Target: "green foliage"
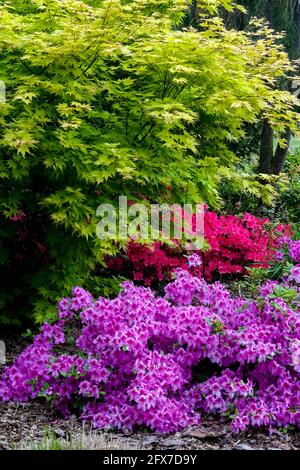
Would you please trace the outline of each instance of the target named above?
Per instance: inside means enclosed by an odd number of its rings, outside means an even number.
[[[285,35],[283,39],[283,43],[292,58],[298,58],[299,54],[298,47],[298,41],[299,33],[297,30],[297,25],[294,20],[294,11],[296,7],[296,0],[239,0],[239,3],[247,10],[244,14],[237,12],[230,13],[227,18],[228,24],[238,29],[245,27],[251,17],[267,18],[273,28],[277,31],[284,31]]]
[[[283,191],[279,192],[276,201],[275,216],[286,222],[289,222],[295,224],[295,230],[299,231],[300,211],[300,152],[298,149],[295,153],[288,155],[285,166],[285,171],[288,181],[288,183]]]
[[[293,302],[297,296],[297,291],[296,289],[288,288],[280,285],[274,288],[274,293],[268,296],[272,299],[277,299],[280,297],[288,303],[291,302]]]
[[[223,206],[228,212],[237,214],[247,212],[262,216],[266,216],[272,219],[285,223],[294,225],[294,231],[299,231],[300,209],[300,153],[296,147],[293,153],[288,154],[284,168],[284,172],[278,176],[274,175],[261,175],[257,173],[257,159],[255,155],[250,156],[248,161],[244,162],[240,162],[238,173],[231,178],[227,178],[221,189],[221,194],[223,201]],[[260,185],[261,181],[265,183],[263,191]],[[256,182],[252,186],[252,181]]]
[[[267,117],[280,134],[286,125],[296,129],[298,118],[293,109],[296,100],[287,92],[274,89],[273,83],[293,70],[288,58],[267,28],[260,26],[258,41],[244,33],[226,30],[220,18],[209,18],[207,12],[217,14],[219,7],[234,8],[230,0],[201,0],[200,11],[201,31],[179,29],[187,4],[186,0],[105,0],[86,3],[74,0],[13,0],[0,6],[0,79],[6,81],[7,101],[0,105],[0,229],[1,290],[0,295],[1,321],[11,321],[10,309],[16,308],[25,315],[34,303],[37,318],[53,313],[53,303],[63,295],[67,295],[74,284],[87,285],[106,255],[116,252],[116,246],[111,241],[103,242],[96,238],[96,208],[100,203],[115,201],[120,193],[135,199],[139,191],[153,200],[163,200],[166,186],[172,185],[177,202],[207,201],[213,208],[220,205],[219,185],[226,179],[234,178],[237,159],[229,144],[244,136],[244,124],[257,122],[261,115]],[[21,212],[25,214],[25,222],[12,222],[11,217]],[[247,181],[253,192],[261,191],[257,182]]]
[[[258,293],[261,286],[268,278],[269,274],[268,269],[262,268],[252,268],[248,270],[247,275],[241,280],[235,281],[230,283],[230,289],[235,295],[247,298],[252,299],[256,298]]]
[[[32,438],[25,439],[16,445],[11,445],[11,450],[49,451],[66,450],[120,450],[125,450],[129,447],[121,440],[116,437],[111,433],[101,433],[91,430],[86,425],[83,429],[76,432],[66,432],[64,437],[58,436],[57,432],[50,428],[46,428],[43,433],[43,437],[38,440],[32,440]]]
[[[238,172],[225,180],[220,191],[223,202],[223,210],[230,214],[243,214],[248,211],[254,215],[266,217],[274,219],[278,202],[283,195],[289,190],[289,180],[288,175],[282,173],[279,177],[275,175],[257,174],[257,158],[253,155],[249,160],[238,165]],[[284,221],[289,223],[289,218],[283,217]],[[281,217],[276,216],[281,221]]]

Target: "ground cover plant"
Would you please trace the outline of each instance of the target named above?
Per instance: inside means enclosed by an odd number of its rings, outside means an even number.
[[[251,300],[235,297],[219,282],[209,284],[192,273],[201,265],[201,258],[195,253],[189,258],[190,270],[176,270],[176,279],[165,287],[165,297],[160,297],[148,288],[134,286],[131,282],[125,282],[121,293],[113,300],[102,298],[94,300],[91,294],[78,287],[73,288],[73,297],[62,299],[58,306],[59,320],[52,324],[45,323],[32,344],[23,351],[12,366],[5,369],[0,382],[0,400],[28,401],[40,396],[52,402],[65,415],[77,409],[83,420],[91,421],[95,428],[130,430],[137,427],[146,427],[161,433],[175,431],[200,422],[200,412],[227,416],[235,433],[250,428],[300,427],[300,329],[299,306],[300,284],[300,242],[286,237],[280,242],[292,262],[281,281],[267,281],[261,288],[257,300]]]

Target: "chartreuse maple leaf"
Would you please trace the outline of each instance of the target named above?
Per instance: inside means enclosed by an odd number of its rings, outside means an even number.
[[[178,203],[204,201],[216,208],[221,202],[219,187],[224,179],[235,179],[237,158],[231,150],[230,143],[243,137],[243,125],[266,116],[279,133],[287,126],[296,129],[300,118],[294,113],[295,98],[287,92],[274,89],[274,83],[294,70],[287,56],[269,31],[261,27],[259,41],[254,40],[246,33],[226,29],[218,15],[219,8],[233,9],[236,3],[229,0],[199,0],[200,31],[179,28],[188,4],[187,0],[96,0],[88,2],[73,0],[12,0],[0,5],[0,79],[6,82],[7,101],[0,104],[0,201],[1,241],[5,245],[3,265],[10,262],[15,248],[8,243],[12,236],[9,215],[22,211],[30,218],[30,224],[42,239],[47,252],[43,265],[39,257],[30,256],[31,272],[22,272],[19,282],[26,287],[30,304],[36,301],[40,312],[70,290],[73,282],[85,284],[91,278],[95,263],[117,249],[111,241],[99,241],[96,236],[96,208],[102,202],[115,202],[120,194],[134,199],[137,193],[146,195],[151,200],[163,199],[166,187],[172,184],[174,201]],[[267,188],[241,174],[240,179],[256,196]],[[3,295],[7,300],[8,290],[3,278]]]

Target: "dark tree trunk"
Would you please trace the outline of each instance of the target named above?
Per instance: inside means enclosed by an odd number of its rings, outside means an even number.
[[[286,144],[283,147],[278,145],[273,156],[273,133],[268,122],[264,122],[261,140],[261,147],[259,167],[259,171],[262,173],[273,174],[277,175],[283,171],[284,165],[288,152],[292,136],[291,130],[287,129],[282,137],[286,140]],[[299,58],[300,54],[300,0],[293,0],[293,4],[291,1],[291,20],[294,24],[296,32],[295,42],[293,46],[293,51],[290,51],[291,57]],[[267,0],[267,17],[272,27],[274,23],[274,4],[273,0]]]
[[[235,11],[229,13],[224,11],[223,16],[225,23],[229,28],[246,29],[252,16],[257,16],[261,18],[265,16],[272,28],[278,31],[284,30],[288,32],[287,38],[291,39],[284,41],[291,59],[300,59],[300,0],[240,0],[239,3],[246,7],[248,13],[245,14]],[[259,172],[269,174],[279,174],[283,169],[288,152],[292,135],[290,129],[287,129],[285,133],[280,138],[286,139],[286,145],[281,148],[278,144],[274,154],[273,146],[274,140],[274,132],[266,119],[263,122],[263,128],[260,141]],[[283,84],[291,88],[291,84]]]
[[[274,0],[267,0],[266,11],[266,15],[269,22],[272,27],[274,27]]]
[[[261,138],[260,154],[259,165],[259,172],[262,173],[270,174],[272,170],[273,148],[273,134],[274,136],[273,130],[271,126],[267,120],[264,120],[263,124],[263,128]]]
[[[184,26],[191,26],[195,28],[198,28],[199,26],[199,12],[198,1],[196,0],[192,0],[189,5],[188,8],[188,12],[184,22]]]
[[[296,36],[294,48],[295,48],[295,57],[298,58],[299,58],[300,54],[300,0],[295,0],[294,10],[293,13],[294,21],[296,32]]]
[[[292,134],[290,129],[287,129],[283,137],[286,141],[286,144],[282,147],[278,145],[277,146],[273,159],[272,164],[272,174],[273,174],[277,175],[282,172],[284,165],[288,152],[291,140]]]

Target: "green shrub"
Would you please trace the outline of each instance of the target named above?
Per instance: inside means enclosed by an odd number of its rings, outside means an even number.
[[[260,216],[264,216],[287,223],[295,224],[294,230],[299,230],[300,210],[300,152],[295,151],[289,154],[286,160],[283,173],[278,176],[274,175],[261,175],[257,173],[257,156],[253,155],[253,158],[248,162],[239,165],[239,171],[237,177],[227,178],[222,187],[220,192],[223,200],[223,208],[229,213],[241,214],[247,211]],[[262,191],[260,185],[263,180],[267,186],[272,186],[275,192],[275,196],[271,204],[264,204],[262,200]],[[241,177],[244,173],[244,178]]]
[[[276,203],[275,215],[282,220],[290,222],[298,226],[298,232],[300,228],[299,226],[300,216],[300,151],[298,150],[288,156],[285,166],[285,171],[288,179],[288,183],[284,190],[279,193]],[[297,230],[297,227],[294,228]]]
[[[96,208],[100,203],[114,201],[121,193],[135,200],[137,192],[146,194],[150,200],[164,199],[166,186],[172,184],[175,202],[207,201],[213,208],[220,204],[219,185],[224,179],[236,177],[235,166],[237,159],[229,143],[244,136],[244,124],[254,122],[263,115],[271,121],[279,133],[288,125],[295,128],[298,119],[293,111],[294,99],[288,92],[274,90],[273,83],[293,69],[287,56],[267,29],[261,27],[259,42],[240,32],[226,30],[218,18],[206,20],[205,7],[212,13],[217,13],[217,6],[231,7],[231,0],[200,1],[202,30],[180,30],[179,26],[185,13],[185,0],[135,0],[124,2],[117,0],[94,1],[92,6],[77,0],[13,0],[0,6],[0,79],[6,82],[7,101],[0,104],[0,261],[1,265],[0,322],[20,321],[34,305],[37,317],[51,313],[58,298],[69,293],[73,284],[86,286],[97,273],[105,255],[114,253],[117,249],[111,241],[103,242],[96,238]],[[273,188],[263,185],[265,199],[270,199]],[[250,181],[247,188],[259,188]]]

